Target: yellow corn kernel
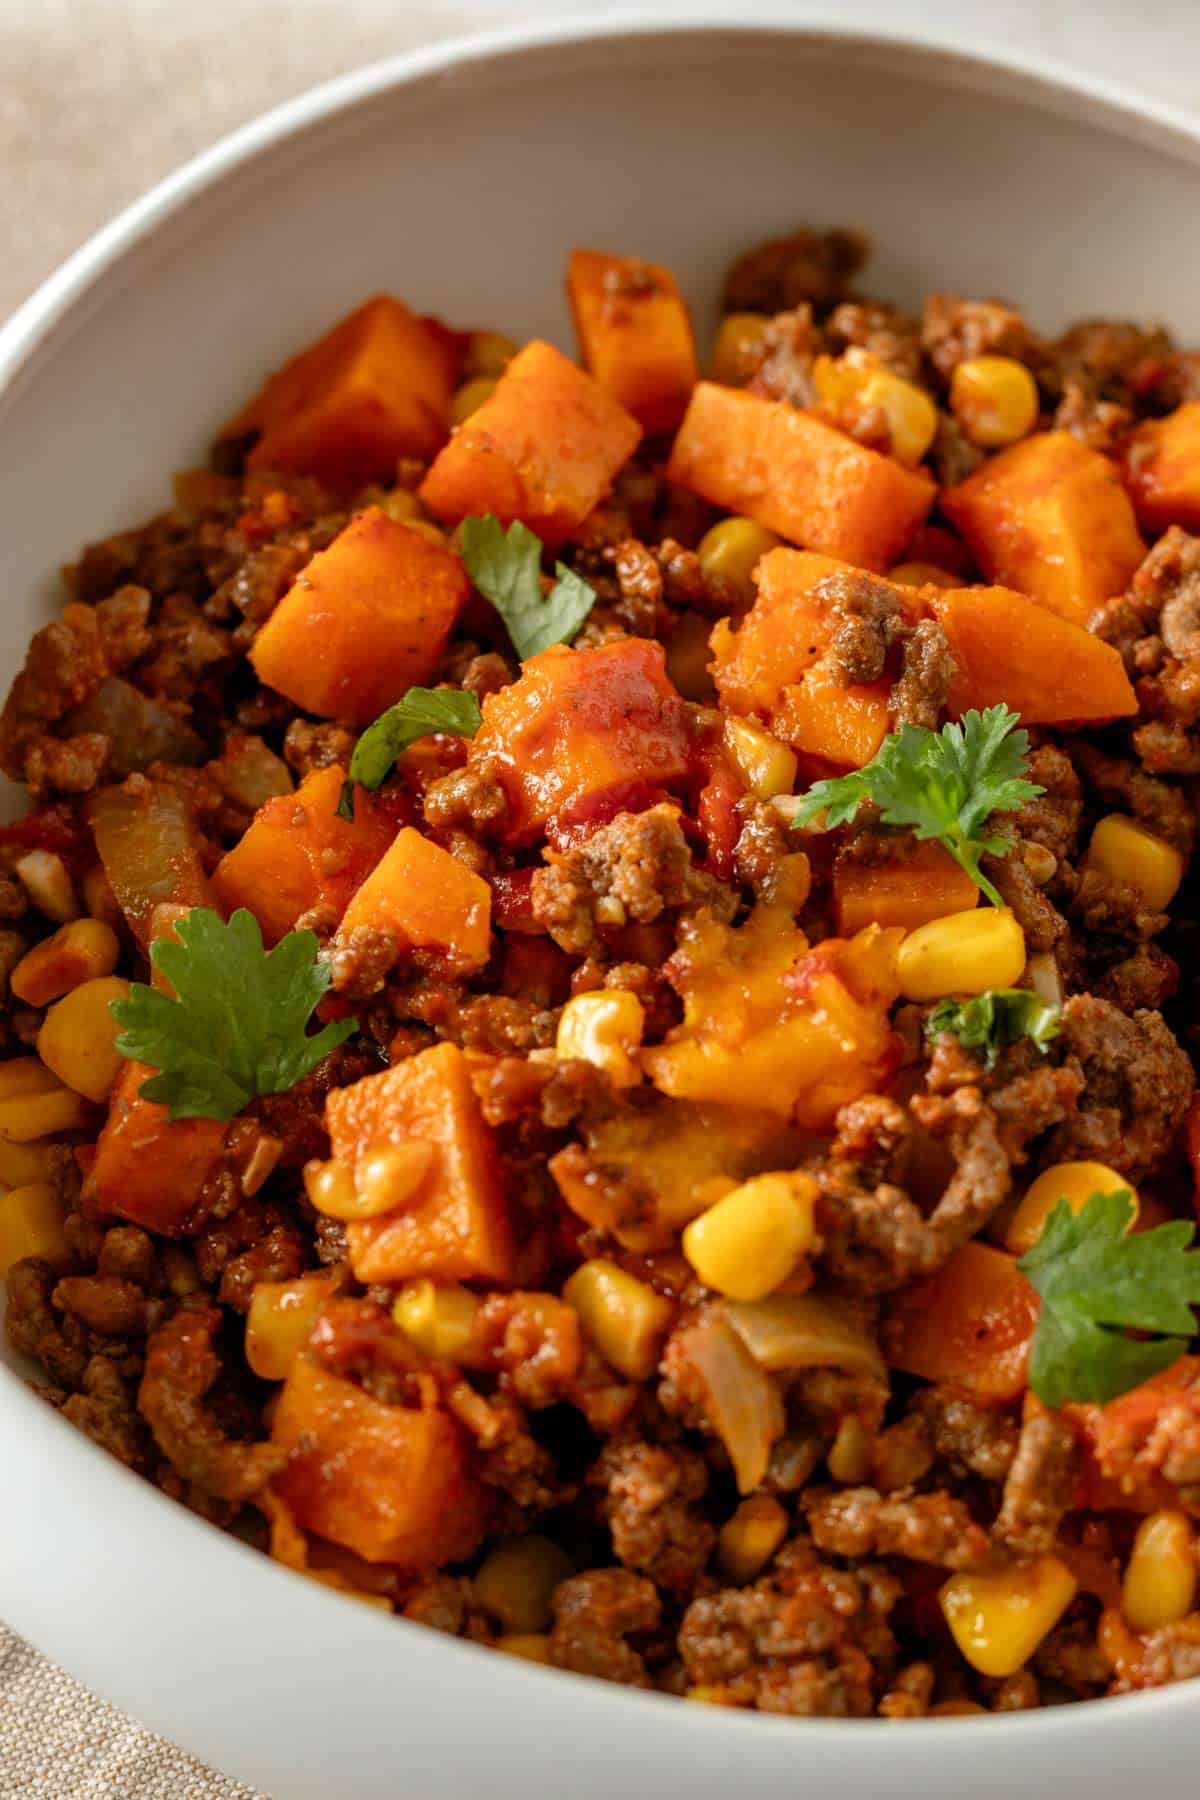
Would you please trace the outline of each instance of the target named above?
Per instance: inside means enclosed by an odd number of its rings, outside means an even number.
[[[327,1161],[315,1159],[304,1164],[302,1175],[308,1198],[317,1211],[335,1218],[356,1217],[357,1197],[351,1168],[340,1159],[332,1158]]]
[[[727,715],[723,728],[724,744],[754,795],[761,800],[769,800],[779,795],[792,793],[797,769],[797,758],[795,753],[770,733],[742,718]]]
[[[1126,816],[1113,814],[1101,819],[1096,826],[1084,858],[1084,866],[1135,888],[1141,895],[1148,909],[1154,912],[1164,911],[1177,892],[1183,876],[1183,858],[1178,850]]]
[[[0,1139],[0,1185],[9,1188],[17,1188],[44,1181],[51,1177],[55,1167],[57,1146],[49,1140],[19,1144]]]
[[[285,1378],[295,1357],[306,1341],[320,1308],[339,1285],[339,1276],[329,1272],[316,1272],[287,1281],[257,1283],[253,1290],[246,1320],[245,1343],[246,1360],[254,1373],[264,1380],[279,1381]]]
[[[1128,1179],[1108,1166],[1090,1161],[1072,1161],[1054,1165],[1043,1172],[1026,1191],[1009,1222],[1004,1241],[1005,1248],[1014,1255],[1022,1255],[1038,1241],[1047,1218],[1060,1199],[1066,1199],[1073,1213],[1078,1213],[1093,1193],[1112,1193],[1124,1190],[1131,1194],[1134,1208],[1131,1225],[1136,1224],[1139,1204],[1137,1194]]]
[[[1039,409],[1038,389],[1032,374],[1024,364],[1004,356],[984,356],[960,361],[952,375],[950,389],[950,407],[968,439],[980,448],[991,449],[1008,445],[1027,435],[1036,425]]]
[[[352,1216],[359,1219],[377,1217],[389,1212],[398,1211],[412,1200],[424,1181],[433,1160],[434,1146],[430,1141],[414,1138],[399,1144],[380,1143],[371,1145],[359,1156],[354,1173],[356,1209]]]
[[[921,561],[911,561],[898,564],[887,571],[887,579],[894,584],[909,587],[919,587],[930,585],[943,589],[956,589],[964,584],[959,576],[937,565]]]
[[[896,963],[900,989],[905,998],[915,1001],[930,1001],[957,994],[978,995],[991,988],[1015,986],[1025,968],[1025,935],[1008,907],[981,907],[936,919],[907,934],[900,946]]]
[[[886,420],[892,454],[901,461],[915,466],[930,449],[937,430],[938,418],[935,402],[923,390],[887,369],[862,348],[854,346],[837,359],[822,354],[813,360],[812,378],[819,401],[846,427],[851,427],[864,412],[878,410]]]
[[[71,1254],[64,1230],[66,1209],[56,1189],[47,1183],[35,1183],[14,1189],[0,1197],[0,1276],[6,1276],[13,1264],[27,1257],[39,1257],[57,1267],[65,1267],[71,1262]]]
[[[424,520],[427,516],[417,496],[413,491],[403,488],[396,488],[386,493],[380,503],[381,509],[394,521],[407,524]]]
[[[798,1171],[758,1175],[724,1196],[687,1226],[681,1240],[684,1254],[704,1285],[734,1300],[753,1301],[765,1297],[785,1281],[813,1240],[817,1185],[811,1176]]]
[[[496,1639],[495,1648],[506,1654],[536,1663],[549,1665],[551,1661],[549,1635],[540,1633],[507,1633]]]
[[[112,974],[92,980],[77,987],[49,1008],[36,1039],[39,1055],[50,1070],[69,1087],[93,1101],[102,1102],[108,1097],[124,1060],[115,1043],[121,1030],[111,1012],[112,1003],[129,997],[130,982]]]
[[[719,1533],[717,1551],[720,1568],[733,1582],[741,1584],[754,1580],[768,1564],[787,1535],[788,1517],[780,1502],[770,1495],[758,1494],[743,1500]]]
[[[119,941],[111,927],[98,919],[87,918],[70,922],[30,950],[12,970],[10,984],[13,994],[28,1005],[45,1006],[85,982],[110,975],[116,968],[119,957]]]
[[[635,1055],[641,1043],[645,1019],[643,1006],[635,994],[618,989],[607,989],[578,995],[567,1001],[560,1016],[556,1040],[556,1053],[559,1058],[586,1061],[606,1072],[614,1086],[621,1088],[636,1086],[644,1076]]]
[[[566,1553],[551,1540],[536,1533],[502,1542],[487,1555],[471,1583],[474,1600],[497,1619],[507,1632],[523,1635],[540,1633],[549,1626],[552,1616],[552,1598],[555,1588],[575,1571]]]
[[[1196,1539],[1188,1516],[1178,1509],[1160,1509],[1144,1519],[1136,1534],[1123,1579],[1121,1609],[1128,1623],[1137,1631],[1152,1631],[1183,1619],[1192,1609],[1197,1586]]]
[[[657,1366],[661,1345],[674,1320],[674,1305],[648,1285],[605,1258],[589,1260],[574,1272],[563,1287],[562,1297],[577,1313],[585,1336],[615,1370],[633,1380],[647,1380]]]
[[[15,871],[33,905],[47,917],[60,924],[78,918],[80,907],[71,878],[64,862],[57,854],[43,849],[36,849],[29,852],[15,864]]]
[[[496,376],[478,376],[466,382],[456,390],[451,400],[450,413],[453,425],[461,425],[489,399],[497,384]]]
[[[857,1485],[866,1481],[871,1469],[872,1438],[861,1420],[856,1414],[848,1414],[840,1421],[834,1441],[827,1454],[826,1460],[829,1471],[834,1480],[845,1485]]]
[[[84,906],[89,916],[116,931],[123,924],[123,914],[102,864],[95,863],[84,873],[81,884]]]
[[[61,1083],[37,1056],[30,1055],[16,1058],[0,1064],[0,1102],[23,1096],[57,1091]]]
[[[470,333],[463,365],[464,380],[469,380],[474,377],[498,377],[517,353],[519,346],[510,338],[495,331],[479,330]]]
[[[1053,1555],[1043,1555],[1004,1570],[960,1572],[945,1582],[939,1593],[940,1607],[961,1654],[975,1669],[989,1677],[1004,1678],[1022,1667],[1055,1625],[1076,1593],[1077,1581],[1065,1564]]]
[[[429,1279],[418,1279],[404,1285],[393,1305],[393,1318],[409,1338],[426,1354],[453,1362],[464,1353],[471,1340],[479,1301],[468,1289],[457,1284],[439,1286]]]
[[[697,547],[697,556],[703,573],[709,577],[721,577],[731,583],[747,606],[753,603],[755,592],[753,575],[762,557],[783,542],[773,531],[748,518],[732,516],[718,522],[705,533]]]
[[[64,1086],[57,1085],[43,1092],[29,1093],[0,1101],[0,1138],[20,1144],[24,1144],[63,1132],[83,1129],[94,1117],[91,1107],[82,1095]]]
[[[729,313],[722,321],[718,331],[712,359],[712,379],[719,383],[732,386],[742,386],[756,369],[764,336],[770,324],[769,317],[758,312]]]

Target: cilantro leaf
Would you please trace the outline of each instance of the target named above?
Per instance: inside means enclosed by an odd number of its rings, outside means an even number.
[[[556,584],[544,598],[541,585],[541,540],[520,521],[514,522],[506,533],[495,515],[464,518],[459,534],[462,558],[476,588],[499,612],[522,661],[557,643],[573,641],[597,598],[589,584],[559,561],[556,565]]]
[[[352,820],[355,783],[370,791],[378,788],[391,770],[398,756],[418,739],[438,733],[467,737],[474,736],[483,720],[476,694],[449,688],[430,689],[412,686],[399,701],[385,711],[359,736],[350,761],[349,778],[344,782],[336,813],[344,819]]]
[[[1135,1235],[1127,1235],[1135,1213],[1129,1190],[1092,1194],[1077,1214],[1063,1198],[1052,1210],[1035,1244],[1017,1264],[1043,1300],[1031,1348],[1030,1386],[1048,1406],[1071,1400],[1103,1404],[1149,1378],[1184,1354],[1198,1326],[1191,1307],[1200,1303],[1200,1255],[1190,1252],[1195,1226],[1179,1219]],[[1164,1335],[1141,1340],[1126,1337],[1125,1328]]]
[[[949,998],[941,1000],[926,1019],[925,1034],[932,1039],[946,1031],[956,1035],[965,1048],[984,1051],[984,1060],[989,1069],[995,1066],[1000,1049],[1026,1036],[1044,1053],[1049,1042],[1058,1035],[1061,1009],[1031,991],[1018,989],[990,989],[964,1002]]]
[[[354,1018],[330,1023],[313,1036],[306,1035],[306,1025],[331,979],[327,965],[317,960],[318,939],[311,931],[293,931],[266,953],[257,921],[247,909],[236,910],[227,925],[214,910],[199,907],[177,923],[176,938],[159,939],[151,948],[151,963],[172,985],[174,996],[143,983],[134,983],[127,998],[112,1003],[112,1015],[123,1030],[115,1045],[122,1055],[149,1063],[159,1071],[138,1090],[147,1100],[167,1104],[171,1118],[231,1118],[257,1097],[289,1090],[358,1027]]]
[[[938,839],[994,905],[1002,904],[1000,895],[978,866],[984,853],[1005,856],[1013,846],[1007,830],[983,830],[992,813],[1017,810],[1045,790],[1027,779],[1029,741],[1027,732],[1017,728],[1019,715],[998,704],[981,713],[973,709],[938,732],[906,724],[889,736],[868,765],[843,777],[819,782],[801,799],[791,819],[794,826],[806,824],[824,810],[827,830],[852,821],[864,800],[874,802],[884,823],[910,828],[919,840]]]

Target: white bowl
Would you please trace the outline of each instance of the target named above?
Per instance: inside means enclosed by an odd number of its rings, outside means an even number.
[[[454,45],[367,69],[286,106],[193,163],[97,236],[0,333],[0,514],[5,572],[0,657],[11,671],[56,594],[55,569],[84,541],[135,521],[167,502],[169,473],[202,455],[213,430],[270,366],[364,296],[384,286],[457,322],[570,341],[560,279],[572,243],[647,253],[673,266],[706,323],[722,266],[737,249],[801,221],[859,224],[877,240],[870,290],[911,302],[929,285],[1016,298],[1046,327],[1081,313],[1155,315],[1200,340],[1200,133],[1192,120],[1045,66],[891,37],[786,25],[767,16],[733,27],[710,20],[583,23]],[[1153,1695],[1032,1715],[908,1724],[801,1722],[681,1704],[527,1666],[380,1615],[296,1578],[202,1523],[110,1460],[32,1396],[13,1367],[0,1370],[0,1613],[92,1687],[203,1757],[286,1800],[458,1800],[630,1794],[641,1800],[838,1793],[932,1800],[1052,1793],[1062,1797],[1191,1792],[1200,1740],[1200,1694],[1186,1685]]]

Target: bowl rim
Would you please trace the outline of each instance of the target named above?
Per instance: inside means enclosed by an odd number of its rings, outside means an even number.
[[[368,63],[294,95],[226,135],[150,188],[72,252],[0,326],[0,401],[98,279],[198,195],[278,144],[374,98],[458,67],[566,46],[692,35],[721,35],[749,40],[773,34],[862,60],[907,56],[913,69],[959,89],[972,86],[1018,98],[1053,116],[1089,115],[1099,126],[1200,166],[1200,116],[1123,81],[1077,68],[1055,57],[952,30],[795,13],[755,0],[733,21],[721,0],[689,0],[688,6],[665,11],[655,6],[576,14],[561,20],[524,23],[463,34]],[[68,1465],[75,1494],[91,1481],[124,1489],[134,1518],[120,1522],[130,1544],[183,1539],[192,1580],[209,1564],[216,1574],[256,1586],[265,1601],[285,1605],[290,1617],[333,1627],[342,1643],[370,1651],[408,1641],[395,1633],[409,1624],[302,1581],[241,1541],[213,1527],[64,1424],[55,1454]],[[828,1739],[840,1735],[847,1753],[856,1755],[872,1738],[862,1727],[881,1721],[753,1715],[728,1707],[672,1705],[669,1697],[496,1656],[475,1643],[439,1636],[436,1645],[420,1627],[426,1650],[454,1660],[465,1676],[486,1655],[489,1682],[519,1704],[531,1681],[563,1680],[616,1728],[639,1717],[656,1721],[657,1732],[686,1731],[690,1748],[699,1734],[737,1731],[743,1749],[751,1742],[799,1745],[797,1726]],[[1081,1720],[1077,1705],[1020,1713],[913,1720],[887,1740],[889,1754],[921,1758],[965,1732],[1016,1733],[1045,1745]],[[1188,1704],[1188,1683],[1088,1704],[1084,1714],[1090,1732],[1123,1730],[1133,1715],[1142,1725]],[[13,1443],[38,1439],[48,1426],[45,1403],[15,1371],[0,1365],[0,1426]]]

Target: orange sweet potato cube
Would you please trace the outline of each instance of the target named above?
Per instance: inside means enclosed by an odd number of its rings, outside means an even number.
[[[1017,1397],[1026,1387],[1029,1350],[1039,1311],[1038,1295],[1017,1267],[1016,1259],[977,1241],[970,1241],[948,1259],[939,1271],[902,1292],[887,1308],[881,1340],[889,1366],[930,1381],[961,1386],[985,1401],[998,1403]]]
[[[693,336],[687,309],[670,270],[637,258],[579,249],[571,253],[566,284],[583,361],[595,378],[650,435],[673,431],[681,420],[698,374]]]
[[[412,1408],[384,1403],[303,1353],[292,1364],[271,1424],[273,1441],[290,1452],[289,1460],[272,1485],[301,1527],[350,1550],[370,1563],[387,1563],[416,1572],[469,1557],[481,1541],[487,1511],[486,1496],[473,1469],[463,1430],[440,1406]]]
[[[689,742],[685,704],[668,678],[661,644],[631,637],[578,651],[556,645],[525,662],[520,679],[482,701],[483,725],[470,744],[469,764],[490,766],[504,784],[509,804],[506,836],[514,844],[537,838],[548,820],[580,814],[599,796],[666,788],[684,778],[688,767]]]
[[[1123,592],[1145,553],[1132,507],[1113,463],[1066,432],[1036,433],[986,461],[970,477],[941,495],[942,508],[964,537],[988,579],[1028,595],[1069,621],[1082,625],[1102,602]]]
[[[1190,532],[1200,531],[1200,400],[1182,405],[1164,418],[1144,421],[1131,434],[1124,449],[1124,480],[1140,524],[1149,534],[1158,535],[1175,523]]]
[[[429,1174],[402,1211],[347,1225],[352,1271],[362,1282],[396,1282],[423,1275],[438,1280],[511,1281],[514,1271],[514,1249],[509,1216],[500,1181],[498,1155],[471,1084],[468,1063],[461,1050],[446,1041],[385,1070],[329,1094],[325,1116],[335,1157],[351,1165],[374,1144],[425,1140],[435,1147]]]
[[[432,676],[457,618],[470,593],[470,583],[458,555],[372,506],[355,516],[332,543],[307,564],[256,637],[249,655],[260,680],[310,712],[364,728],[413,685],[423,684]]]
[[[641,427],[600,383],[547,343],[535,339],[512,359],[486,402],[459,427],[434,462],[421,487],[420,498],[436,517],[453,522],[467,515],[495,514],[506,527],[518,518],[549,545],[560,544],[574,532],[604,494],[641,439]]]
[[[220,1165],[229,1128],[228,1121],[203,1118],[170,1120],[167,1107],[141,1098],[139,1088],[157,1072],[145,1064],[129,1060],[122,1069],[110,1099],[109,1110],[82,1193],[87,1213],[117,1216],[171,1239],[188,1235],[203,1218],[202,1189]]]
[[[1052,610],[1006,588],[971,587],[934,593],[927,589],[930,607],[945,632],[957,669],[948,698],[948,710],[954,715],[1006,701],[1026,724],[1100,723],[1137,712],[1137,702],[1117,649]]]
[[[391,931],[403,945],[442,952],[456,973],[467,974],[482,968],[489,956],[491,891],[489,883],[444,849],[411,827],[403,828],[355,894],[345,911],[338,937],[343,942],[358,928]]]
[[[948,915],[972,909],[979,900],[980,891],[972,879],[938,842],[913,842],[910,837],[897,843],[894,856],[876,862],[860,861],[842,854],[835,861],[832,882],[836,931],[847,938],[873,924],[912,931],[923,924]]]
[[[449,430],[449,408],[458,370],[452,337],[434,322],[420,319],[398,300],[382,294],[372,298],[271,376],[257,396],[222,429],[223,440],[259,433],[248,460],[250,468],[312,475],[335,489],[351,492],[373,479],[389,479],[399,456],[431,457],[445,441]]]
[[[228,913],[242,906],[254,913],[269,946],[291,931],[302,916],[317,911],[329,925],[340,920],[355,892],[384,855],[392,840],[394,827],[362,789],[356,787],[353,821],[344,820],[336,813],[346,772],[335,764],[306,775],[295,794],[273,798],[260,807],[239,842],[220,860],[211,882],[220,905]]]
[[[695,388],[670,456],[667,477],[728,511],[749,516],[792,542],[870,570],[882,570],[897,558],[930,509],[936,489],[928,476],[858,443],[813,414],[744,390],[701,381]]]

